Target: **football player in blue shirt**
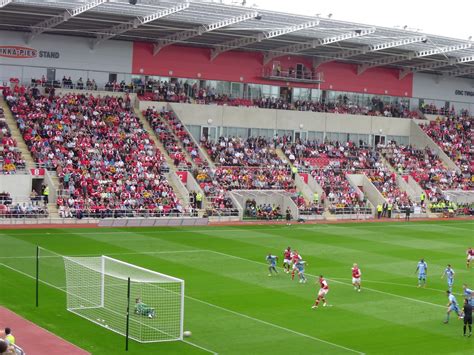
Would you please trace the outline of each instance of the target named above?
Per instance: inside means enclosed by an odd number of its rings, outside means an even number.
[[[442,278],[447,277],[448,289],[448,290],[452,292],[452,288],[453,286],[455,273],[450,264],[448,264],[444,272],[441,277]]]
[[[422,259],[418,262],[417,267],[415,273],[418,272],[418,287],[422,287],[421,286],[425,287],[426,285],[427,264],[424,260],[425,259]]]
[[[276,269],[276,266],[278,258],[279,257],[272,255],[270,252],[266,258],[266,262],[267,261],[269,265],[268,270],[269,268],[269,272],[268,276],[272,276],[272,272],[275,272],[275,274],[279,274],[278,273]]]
[[[459,318],[461,317],[460,314],[459,307],[456,299],[454,295],[448,289],[447,293],[448,297],[448,306],[446,319],[444,322],[446,325],[449,321],[449,317],[451,312],[453,311],[457,314]]]

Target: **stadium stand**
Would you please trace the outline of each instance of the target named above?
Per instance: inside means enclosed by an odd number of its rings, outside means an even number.
[[[174,192],[163,174],[167,168],[163,158],[131,109],[129,98],[104,97],[69,94],[62,96],[38,96],[24,89],[22,93],[7,93],[6,98],[15,116],[26,143],[37,163],[57,173],[64,193],[58,197],[57,203],[61,217],[105,217],[140,216],[144,215],[163,216],[182,213],[183,209]]]
[[[473,147],[474,141],[474,117],[470,116],[468,112],[464,111],[462,115],[451,115],[443,119],[438,119],[435,121],[431,121],[429,125],[420,125],[424,130],[443,150],[459,168],[464,179],[467,179],[467,188],[471,190],[474,188],[474,151]]]
[[[426,192],[430,200],[434,202],[443,198],[442,190],[455,189],[466,190],[470,188],[470,183],[468,178],[464,178],[459,172],[448,170],[441,161],[437,155],[428,148],[422,149],[418,149],[411,146],[399,146],[392,142],[382,149],[383,153],[393,167],[400,173],[408,173],[417,181]]]
[[[2,174],[14,174],[19,169],[25,169],[25,162],[22,157],[21,153],[17,147],[17,143],[14,138],[12,138],[11,132],[6,122],[3,110],[4,109],[0,108],[0,170]]]

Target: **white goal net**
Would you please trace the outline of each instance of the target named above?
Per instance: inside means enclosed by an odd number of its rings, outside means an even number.
[[[122,335],[126,335],[126,323],[128,299],[128,278],[130,278],[130,295],[129,338],[141,342],[152,342],[182,340],[183,332],[184,306],[184,281],[179,279],[143,268],[115,259],[106,256],[96,257],[65,257],[64,260],[66,276],[67,308],[68,310],[101,326],[109,329]]]

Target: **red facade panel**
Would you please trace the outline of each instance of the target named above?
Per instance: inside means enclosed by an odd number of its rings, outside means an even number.
[[[265,69],[272,67],[272,61],[266,66],[263,65],[263,54],[255,52],[231,51],[223,53],[210,62],[210,49],[193,47],[177,46],[169,46],[161,50],[156,56],[152,56],[152,44],[135,42],[133,48],[133,56],[132,73],[137,74],[167,76],[208,80],[216,80],[285,86],[289,84],[285,81],[272,81],[263,79],[262,75]],[[372,68],[358,76],[356,65],[343,63],[331,62],[320,66],[317,71],[323,73],[324,81],[320,88],[329,90],[368,93],[372,94],[398,96],[412,96],[413,74],[408,75],[400,81],[398,77],[398,70],[386,68]],[[299,56],[284,56],[273,60],[280,62],[283,70],[301,63],[310,68],[312,62],[310,58]],[[317,84],[289,83],[290,86],[312,88],[317,88]]]

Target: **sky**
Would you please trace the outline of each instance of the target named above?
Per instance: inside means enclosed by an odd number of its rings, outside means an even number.
[[[467,40],[470,35],[474,38],[474,0],[433,0],[429,1],[423,0],[394,0],[390,1],[382,0],[322,0],[246,0],[246,6],[251,7],[255,4],[257,9],[268,9],[283,12],[310,15],[320,14],[321,17],[326,17],[331,13],[333,19],[386,27],[401,27],[408,26],[408,29],[425,33]],[[223,0],[224,3],[240,4],[243,0]],[[452,8],[449,4],[455,4]]]

